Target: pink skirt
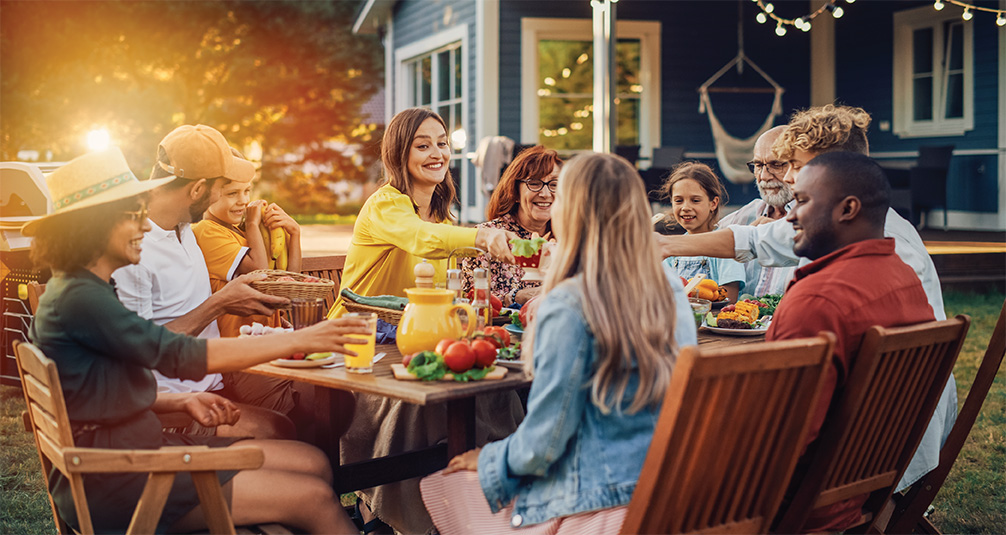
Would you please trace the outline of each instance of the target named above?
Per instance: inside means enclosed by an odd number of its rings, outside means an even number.
[[[491,512],[480,485],[476,471],[461,471],[446,475],[439,471],[422,479],[420,485],[423,501],[436,527],[442,535],[469,534],[487,535],[496,534],[547,535],[616,534],[621,529],[627,510],[627,505],[598,511],[580,513],[565,517],[551,519],[543,523],[515,529],[510,522],[513,515],[513,503],[508,505],[495,514]]]

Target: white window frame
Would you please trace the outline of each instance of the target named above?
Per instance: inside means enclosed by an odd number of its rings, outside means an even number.
[[[521,133],[522,143],[538,143],[539,139],[538,54],[538,45],[541,40],[578,40],[591,42],[593,38],[591,19],[532,18],[522,18]],[[640,98],[639,129],[640,157],[652,157],[652,147],[660,145],[661,111],[660,83],[661,77],[661,23],[652,21],[627,21],[618,20],[616,30],[617,38],[636,39],[640,40],[640,84],[644,87]]]
[[[422,56],[431,56],[431,79],[437,80],[436,71],[438,67],[435,55],[444,48],[460,43],[460,52],[458,59],[462,67],[461,78],[462,85],[460,98],[461,110],[461,126],[467,132],[471,132],[469,121],[469,45],[469,25],[458,25],[404,46],[395,49],[394,58],[396,87],[395,96],[395,113],[411,107],[408,97],[412,88],[407,87],[410,78],[408,64]],[[461,219],[466,221],[466,202],[468,197],[469,181],[469,166],[464,151],[451,150],[452,166],[457,164],[461,171],[459,179],[461,190],[458,194],[462,210]],[[431,87],[431,100],[430,109],[437,112],[441,104],[435,87]],[[452,92],[451,98],[443,102],[457,102]]]
[[[894,133],[901,137],[924,137],[962,135],[974,128],[974,88],[973,23],[963,22],[963,118],[945,119],[946,91],[945,70],[941,64],[945,49],[944,23],[948,21],[960,21],[960,13],[950,9],[936,11],[930,5],[894,13],[893,96]],[[933,119],[926,121],[914,121],[913,68],[913,32],[925,28],[932,28],[934,45],[933,56]]]

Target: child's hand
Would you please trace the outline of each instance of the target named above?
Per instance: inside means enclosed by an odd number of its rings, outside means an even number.
[[[246,207],[245,212],[245,229],[253,229],[257,227],[262,220],[262,207],[266,202],[262,200],[251,201]]]
[[[273,203],[267,207],[263,221],[268,229],[272,229],[277,228],[281,228],[291,236],[296,236],[300,234],[300,225],[277,204]]]

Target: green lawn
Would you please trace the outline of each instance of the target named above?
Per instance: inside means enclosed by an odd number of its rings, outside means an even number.
[[[945,533],[1002,533],[1006,524],[1006,368],[1001,368],[971,434],[947,481],[934,501],[936,510],[931,518],[935,525]],[[53,534],[55,530],[39,467],[38,457],[31,436],[24,432],[20,414],[24,406],[20,389],[0,386],[0,405],[2,412],[0,423],[0,501],[0,534]],[[964,348],[954,371],[958,386],[959,402],[963,403],[993,329],[1005,296],[999,293],[978,295],[947,293],[945,304],[948,316],[967,313],[973,320]]]

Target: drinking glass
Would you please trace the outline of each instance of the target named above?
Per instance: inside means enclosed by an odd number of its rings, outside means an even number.
[[[711,309],[711,301],[699,298],[689,298],[690,303],[696,324],[696,328],[701,327],[705,316]]]
[[[323,315],[324,309],[324,300],[320,298],[296,298],[291,300],[291,319],[294,329],[297,330],[310,326],[320,321]]]
[[[345,355],[345,363],[347,372],[365,374],[373,372],[373,360],[375,352],[375,348],[377,317],[377,313],[346,313],[341,317],[353,319],[361,319],[366,321],[369,332],[369,334],[365,335],[356,334],[348,335],[354,338],[362,338],[365,342],[358,344],[345,344],[346,349],[357,352],[356,356]]]

